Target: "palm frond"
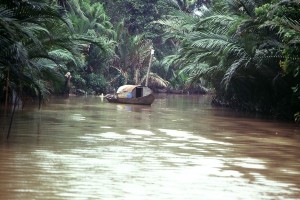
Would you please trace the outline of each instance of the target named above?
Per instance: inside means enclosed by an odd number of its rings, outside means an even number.
[[[228,15],[212,13],[210,15],[200,18],[201,19],[197,22],[196,29],[196,30],[206,32],[212,32],[220,34],[226,34],[230,28],[236,24],[238,19],[238,17],[233,15],[232,16]]]
[[[193,41],[191,45],[192,47],[205,49],[208,51],[213,51],[213,52],[225,54],[230,53],[238,57],[242,57],[247,55],[244,48],[240,47],[234,40],[232,40],[226,36],[212,33],[198,33],[200,34],[193,33],[195,34],[191,34],[191,40]]]
[[[187,84],[192,85],[198,83],[201,78],[205,78],[207,75],[208,69],[211,67],[208,64],[204,63],[200,63],[195,65],[190,65],[184,66],[186,67],[179,71],[179,74],[183,73],[187,74],[188,78],[187,80]]]
[[[158,74],[150,72],[148,79],[149,78],[148,82],[149,80],[149,85],[154,86],[166,88],[170,83],[166,80],[159,76]],[[141,79],[141,83],[145,82],[146,78],[146,76],[145,76]]]
[[[246,64],[249,60],[246,58],[242,58],[238,60],[237,60],[229,67],[224,76],[221,83],[225,89],[226,92],[230,86],[232,78],[236,76],[239,69],[245,66]]]

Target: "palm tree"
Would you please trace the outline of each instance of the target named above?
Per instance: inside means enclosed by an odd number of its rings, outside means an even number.
[[[2,23],[1,24],[1,35],[0,42],[3,48],[0,51],[0,61],[2,68],[2,74],[6,72],[6,77],[2,76],[5,80],[11,80],[6,82],[6,90],[10,89],[16,91],[21,97],[23,92],[29,90],[31,95],[36,94],[41,100],[43,96],[44,98],[45,90],[48,86],[37,81],[40,79],[34,76],[36,73],[40,74],[46,71],[39,65],[39,57],[53,61],[53,58],[49,55],[44,47],[45,43],[41,39],[41,37],[45,38],[49,41],[52,39],[49,31],[46,26],[54,23],[54,19],[59,20],[67,26],[68,22],[65,17],[58,12],[55,8],[47,6],[47,5],[39,1],[23,2],[19,3],[15,1],[10,2],[2,1],[0,5],[1,10],[0,15]],[[53,70],[50,67],[49,70]]]
[[[82,1],[69,1],[69,9],[68,16],[74,25],[73,24],[75,35],[83,36],[93,42],[88,43],[84,42],[82,45],[84,53],[84,61],[80,67],[75,69],[75,68],[70,69],[74,75],[73,80],[74,86],[81,89],[90,90],[98,90],[95,92],[104,92],[106,88],[102,85],[106,85],[107,81],[105,77],[110,77],[107,63],[110,57],[113,53],[115,42],[111,39],[114,33],[112,24],[109,21],[102,4],[98,3],[92,3],[88,0]],[[101,87],[98,87],[100,83]]]
[[[116,28],[114,39],[117,43],[115,50],[115,54],[111,61],[111,67],[118,73],[112,73],[116,76],[112,78],[111,83],[118,80],[122,77],[124,81],[120,81],[116,86],[123,84],[141,84],[146,81],[147,72],[150,62],[152,62],[151,57],[151,51],[153,48],[152,40],[146,39],[144,35],[131,35],[128,30],[124,26],[124,22],[120,22]],[[162,84],[165,86],[166,81],[162,81],[163,79],[154,73],[149,73],[149,77],[150,83],[154,85],[157,84],[159,85]]]
[[[299,13],[300,5],[300,1],[279,1],[274,4],[270,4],[258,10],[258,13],[261,18],[264,19],[263,23],[263,27],[278,31],[280,38],[280,43],[282,46],[282,55],[280,65],[282,69],[282,73],[280,77],[276,78],[277,82],[285,80],[285,83],[292,93],[290,98],[283,98],[282,103],[288,104],[292,108],[292,112],[294,112],[295,121],[300,122],[300,72],[300,61],[299,57],[300,51],[300,26],[299,19],[300,15]]]
[[[10,129],[16,106],[20,100],[25,96],[38,97],[40,103],[45,97],[46,97],[51,87],[51,77],[55,77],[54,69],[45,64],[41,65],[42,59],[54,61],[54,60],[44,47],[45,45],[41,40],[41,38],[51,38],[50,33],[46,26],[54,23],[54,20],[60,20],[64,25],[68,25],[66,18],[62,15],[59,12],[56,8],[47,6],[44,2],[28,1],[1,1],[0,6],[0,43],[2,47],[0,51],[0,64],[1,68],[0,75],[1,78],[0,83],[5,85],[5,107],[7,111],[9,96],[11,97],[11,102],[14,103],[14,108],[11,116],[10,125],[7,137],[9,137]]]
[[[269,112],[274,108],[278,108],[278,104],[274,99],[275,93],[281,86],[288,93],[283,96],[290,96],[289,88],[285,87],[286,81],[281,82],[279,87],[273,84],[282,72],[280,65],[280,58],[282,54],[283,47],[281,43],[276,29],[269,29],[264,26],[261,20],[257,18],[254,10],[262,4],[252,1],[230,1],[228,6],[227,13],[219,14],[210,10],[203,10],[199,16],[178,14],[166,20],[158,22],[166,27],[168,37],[176,41],[180,46],[177,55],[173,56],[173,60],[171,64],[179,66],[183,73],[187,73],[195,83],[200,78],[210,79],[217,92],[217,97],[227,102],[233,106],[243,109],[264,111]],[[277,95],[276,98],[284,98]]]
[[[111,67],[118,71],[120,75],[125,78],[124,84],[127,84],[129,77],[134,77],[134,82],[131,83],[139,84],[140,80],[140,72],[144,66],[143,64],[147,58],[149,50],[152,45],[151,41],[146,41],[143,35],[130,35],[128,31],[124,26],[124,22],[122,22],[117,25],[116,32],[114,36],[114,39],[117,43],[115,50],[115,55],[111,61],[112,64]]]
[[[104,47],[102,41],[95,39],[88,35],[74,34],[72,25],[69,19],[59,7],[47,5],[46,1],[37,1],[33,0],[29,1],[0,1],[0,43],[2,48],[0,50],[0,84],[6,88],[6,97],[2,97],[5,101],[7,106],[9,94],[12,102],[16,103],[24,97],[38,98],[40,104],[44,100],[63,79],[63,75],[70,63],[75,66],[81,66],[84,60],[82,52],[82,47],[92,43],[97,45],[102,48]],[[17,97],[12,99],[14,93]]]

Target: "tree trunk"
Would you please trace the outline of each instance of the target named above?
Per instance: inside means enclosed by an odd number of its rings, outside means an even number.
[[[8,98],[9,84],[9,79],[10,73],[9,68],[7,74],[6,86],[6,90],[5,93],[6,91],[5,96],[5,116],[6,118],[6,114],[8,109]]]

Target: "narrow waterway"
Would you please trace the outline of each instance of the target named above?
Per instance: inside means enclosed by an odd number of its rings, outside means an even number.
[[[220,199],[225,200],[293,200],[300,199],[300,127],[294,124],[274,121],[261,117],[219,108],[215,108],[210,105],[210,96],[157,95],[154,103],[150,106],[111,104],[98,97],[88,97],[52,98],[47,105],[43,105],[41,110],[27,106],[24,110],[16,113],[9,141],[5,140],[7,124],[0,144],[0,198],[7,200],[55,199],[59,200],[96,199],[161,200],[191,200],[195,199],[212,200]],[[1,124],[3,130],[4,120]]]

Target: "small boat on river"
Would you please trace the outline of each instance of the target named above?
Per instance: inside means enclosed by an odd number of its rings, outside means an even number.
[[[151,89],[145,86],[137,85],[122,85],[124,86],[119,87],[116,93],[117,94],[109,94],[105,96],[105,98],[108,102],[115,103],[131,104],[146,105],[151,105],[155,99],[155,98]]]

